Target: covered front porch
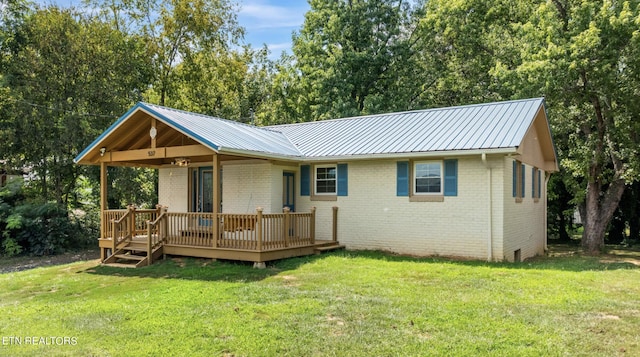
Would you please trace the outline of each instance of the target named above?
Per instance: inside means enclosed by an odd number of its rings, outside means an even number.
[[[123,266],[146,266],[167,254],[184,256],[251,261],[262,267],[266,261],[312,254],[322,250],[340,247],[335,234],[332,240],[316,241],[316,212],[314,207],[309,207],[303,212],[298,212],[295,205],[296,189],[295,184],[300,160],[277,133],[260,128],[146,104],[139,103],[110,127],[76,158],[77,163],[100,166],[101,227],[99,241],[102,263]],[[117,209],[108,206],[108,168],[114,166],[155,168],[159,172],[158,205],[153,209],[139,209],[133,206]],[[257,137],[267,137],[267,145],[251,139]],[[337,216],[334,211],[334,232]]]

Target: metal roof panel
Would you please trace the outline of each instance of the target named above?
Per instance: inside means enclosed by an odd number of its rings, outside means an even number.
[[[520,143],[533,119],[537,110],[543,104],[544,98],[529,99],[499,102],[375,115],[293,124],[271,126],[267,128],[283,132],[305,157],[366,155],[388,153],[406,153],[517,147]]]

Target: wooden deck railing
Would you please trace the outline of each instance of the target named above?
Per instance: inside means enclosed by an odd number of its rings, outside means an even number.
[[[312,245],[315,243],[315,206],[309,213],[291,213],[287,207],[282,213],[270,214],[264,214],[262,209],[258,208],[255,214],[236,214],[222,213],[217,215],[216,220],[212,213],[191,212],[187,213],[167,212],[160,208],[153,210],[135,210],[137,209],[105,211],[103,218],[120,217],[117,226],[112,225],[111,229],[104,232],[103,237],[117,237],[114,241],[114,247],[123,241],[125,231],[128,238],[142,235],[146,235],[152,251],[156,244],[165,243],[174,245],[259,251],[281,249],[292,247]],[[219,236],[214,239],[214,224],[218,224]]]
[[[167,215],[167,228],[166,232],[167,236],[166,241],[169,244],[192,246],[211,247],[213,243],[213,231],[212,226],[214,221],[212,213],[203,213],[193,212],[185,213],[169,212]]]
[[[112,222],[121,219],[128,211],[128,209],[121,209],[119,210],[112,210],[104,211],[102,218],[103,226],[103,231],[100,238],[109,238],[113,237],[113,229]]]

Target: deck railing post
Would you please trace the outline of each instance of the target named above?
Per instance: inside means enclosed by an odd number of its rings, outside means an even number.
[[[111,220],[112,230],[112,250],[111,254],[114,254],[116,251],[117,241],[119,234],[117,227],[119,227],[118,226],[115,219],[113,219]]]
[[[135,237],[136,233],[136,209],[134,205],[128,205],[128,210],[132,212],[131,213],[129,217],[129,230],[130,238],[132,239]]]
[[[221,217],[219,213],[213,212],[212,215],[212,223],[213,235],[212,244],[213,248],[217,248],[218,242],[218,240],[223,232],[224,232],[221,228]]]
[[[147,221],[147,265],[151,265],[152,263],[153,252],[152,249],[152,226],[150,221]]]
[[[285,247],[289,247],[290,243],[290,226],[291,228],[290,219],[291,219],[290,212],[290,208],[288,207],[284,207],[283,210],[284,215],[283,234],[284,239],[285,243]]]
[[[337,206],[333,206],[333,219],[332,238],[333,242],[337,242],[337,232],[338,208]]]
[[[316,211],[316,207],[311,207],[311,211],[310,228],[310,242],[311,244],[315,244],[315,227]]]
[[[262,218],[263,208],[259,206],[256,210],[257,212],[256,225],[257,245],[257,249],[258,251],[262,251],[262,222]]]
[[[158,233],[159,235],[159,241],[165,242],[163,241],[167,240],[168,234],[168,216],[167,211],[168,213],[168,208],[167,206],[163,206],[162,213],[160,214],[166,214],[165,219],[163,219],[161,227],[162,229],[162,236],[160,236],[160,229]]]

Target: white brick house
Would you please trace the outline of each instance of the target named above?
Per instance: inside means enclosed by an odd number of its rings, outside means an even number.
[[[542,98],[521,100],[266,127],[257,127],[143,103],[138,104],[76,158],[77,163],[115,165],[124,162],[154,167],[159,170],[159,203],[176,212],[205,212],[253,214],[259,206],[265,214],[281,213],[284,206],[298,212],[309,212],[315,207],[315,239],[322,240],[338,239],[348,249],[383,250],[402,254],[454,256],[495,261],[515,261],[542,254],[546,246],[546,187],[550,173],[558,170],[557,160]],[[190,150],[171,153],[176,146]],[[127,139],[115,139],[126,132]],[[152,138],[143,139],[150,129]]]

